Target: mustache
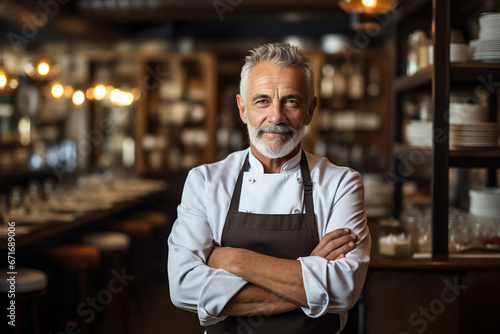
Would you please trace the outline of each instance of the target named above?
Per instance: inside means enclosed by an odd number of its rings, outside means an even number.
[[[284,125],[269,125],[271,126],[262,127],[258,129],[257,134],[259,137],[264,133],[277,133],[288,134],[293,135],[297,133],[297,131],[295,128]]]

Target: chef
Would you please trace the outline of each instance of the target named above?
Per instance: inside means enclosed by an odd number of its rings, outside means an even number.
[[[345,326],[348,311],[356,302],[361,292],[369,262],[370,238],[366,221],[363,184],[359,173],[348,168],[336,166],[327,160],[303,151],[300,143],[306,126],[310,124],[318,100],[314,95],[314,78],[310,62],[299,48],[284,43],[269,43],[251,50],[241,71],[240,93],[236,97],[241,119],[247,125],[250,141],[250,148],[229,155],[222,161],[197,167],[190,171],[186,180],[177,219],[168,240],[169,251],[168,272],[171,299],[175,306],[197,313],[208,334],[267,333],[279,334],[338,333]]]

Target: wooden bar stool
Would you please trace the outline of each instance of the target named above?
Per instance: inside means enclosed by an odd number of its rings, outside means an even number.
[[[124,221],[117,221],[110,224],[109,229],[127,234],[130,238],[131,243],[129,255],[129,266],[131,274],[135,276],[134,280],[132,282],[132,287],[131,291],[136,301],[137,307],[139,312],[143,312],[143,308],[145,301],[145,288],[150,282],[151,274],[148,270],[147,261],[148,258],[152,257],[152,226],[143,220],[126,220]]]
[[[101,259],[99,283],[98,289],[109,291],[109,294],[112,298],[106,301],[104,307],[101,318],[98,325],[99,332],[106,333],[112,332],[127,333],[128,329],[129,311],[126,303],[130,281],[126,279],[129,276],[126,271],[126,257],[130,247],[130,237],[126,234],[118,232],[104,231],[86,234],[82,238],[82,243],[91,245],[98,248],[101,252]],[[117,279],[117,276],[122,277],[122,279]],[[123,278],[123,272],[125,272],[125,277]]]
[[[6,316],[2,321],[2,328],[9,329],[1,332],[6,333],[12,333],[12,328],[16,334],[27,333],[38,334],[42,332],[42,327],[40,313],[40,302],[42,298],[46,293],[48,282],[47,275],[42,271],[30,268],[17,268],[13,271],[3,267],[0,271],[0,292],[5,303],[1,304],[7,308]],[[15,312],[10,311],[11,301],[15,302],[14,306]],[[15,328],[7,323],[14,320]],[[16,274],[7,274],[10,272],[16,272]],[[14,317],[12,318],[8,317],[11,313]],[[14,290],[15,298],[11,295]]]
[[[76,332],[80,328],[82,334],[90,333],[93,327],[97,315],[102,309],[101,301],[106,298],[95,291],[95,281],[96,271],[100,264],[101,257],[101,253],[99,249],[90,245],[61,245],[48,248],[46,252],[47,258],[54,267],[54,274],[52,278],[54,282],[54,285],[50,279],[51,285],[58,288],[54,291],[55,298],[53,308],[57,317],[54,322],[55,326],[64,326],[58,330],[66,331],[69,327]]]
[[[167,280],[166,270],[167,254],[167,239],[171,228],[169,216],[164,212],[157,210],[153,210],[149,211],[145,211],[137,214],[137,219],[142,219],[149,223],[152,227],[153,249],[153,256],[148,263],[151,268],[150,270],[153,274],[154,280],[159,283],[165,283]]]

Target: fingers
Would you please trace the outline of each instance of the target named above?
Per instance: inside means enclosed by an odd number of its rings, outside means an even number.
[[[326,256],[323,257],[328,260],[333,260],[337,259],[344,258],[347,253],[351,251],[355,248],[355,242],[351,241],[339,248],[335,249],[332,251]]]
[[[350,229],[344,228],[335,230],[324,235],[315,249],[311,252],[310,256],[320,256],[328,260],[335,260],[339,258],[343,258],[346,254],[355,248],[355,243],[357,240],[357,236],[353,233],[351,233]]]

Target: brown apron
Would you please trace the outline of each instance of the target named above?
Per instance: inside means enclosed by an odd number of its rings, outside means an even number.
[[[238,211],[239,207],[241,189],[244,172],[248,170],[249,164],[247,156],[241,169],[234,191],[222,234],[221,245],[226,246],[244,248],[275,257],[291,259],[309,255],[319,242],[318,232],[314,212],[312,193],[312,185],[307,160],[304,152],[302,152],[301,161],[301,170],[303,181],[306,213],[296,214],[253,214]],[[207,334],[320,334],[336,333],[340,326],[340,317],[336,314],[328,313],[319,318],[309,318],[300,308],[294,311],[273,315],[231,316],[216,324],[206,327]]]

